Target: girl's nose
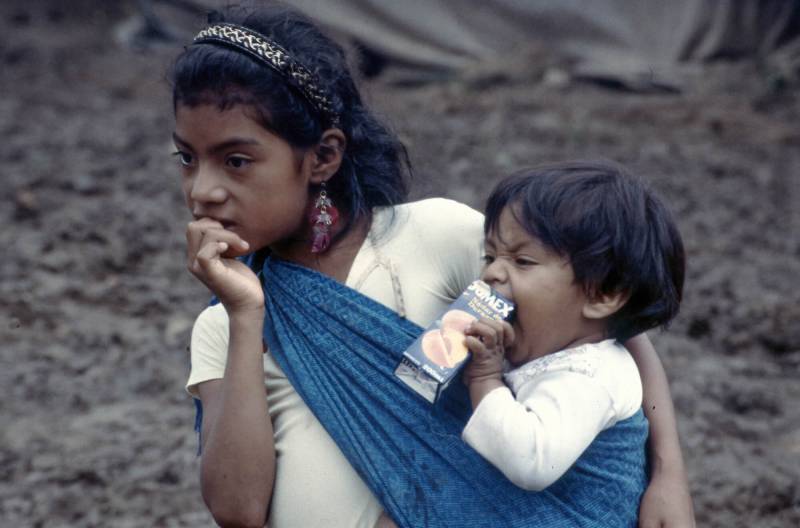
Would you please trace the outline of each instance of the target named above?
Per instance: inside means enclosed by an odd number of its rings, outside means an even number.
[[[192,181],[190,192],[190,197],[193,202],[198,203],[220,203],[226,200],[227,194],[213,170],[205,169],[201,166],[197,171]]]

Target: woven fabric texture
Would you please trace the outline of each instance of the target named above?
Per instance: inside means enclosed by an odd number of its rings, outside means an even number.
[[[435,406],[420,398],[392,374],[404,350],[423,329],[356,291],[314,271],[274,259],[267,259],[262,270],[267,306],[264,340],[291,382],[398,525],[404,527],[482,527],[565,526],[598,527],[635,526],[640,498],[647,483],[645,449],[649,426],[641,411],[600,434],[564,477],[542,492],[527,492],[515,486],[459,438],[471,411],[464,384],[454,383]]]

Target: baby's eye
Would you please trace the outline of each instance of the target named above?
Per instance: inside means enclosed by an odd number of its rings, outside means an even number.
[[[495,261],[495,257],[492,255],[487,254],[483,255],[482,259],[485,265],[488,265]]]
[[[192,165],[194,160],[192,155],[184,151],[177,151],[172,154],[177,157],[181,165],[185,167],[188,167]]]
[[[240,169],[245,167],[250,164],[252,160],[241,156],[229,156],[226,160],[226,164],[231,167],[235,169]]]
[[[526,257],[516,257],[514,261],[517,266],[532,266],[537,264],[538,263],[534,260]]]

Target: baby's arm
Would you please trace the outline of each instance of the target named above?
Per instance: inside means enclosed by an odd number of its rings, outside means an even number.
[[[465,370],[465,382],[468,386],[475,411],[462,434],[463,439],[516,485],[527,490],[541,490],[553,483],[573,464],[598,434],[608,425],[615,415],[611,398],[607,390],[593,379],[582,374],[566,371],[547,373],[521,389],[516,399],[502,381],[503,341],[507,344],[513,342],[513,333],[509,324],[483,320],[468,329],[467,345],[472,353],[472,359]]]
[[[640,506],[640,527],[691,527],[695,525],[693,507],[679,441],[674,409],[665,372],[653,346],[645,333],[628,340],[625,345],[631,353],[639,369],[643,386],[643,407],[650,424],[649,454],[652,471],[651,479]]]
[[[522,391],[517,400],[507,387],[497,389],[488,394],[478,406],[462,434],[464,440],[497,468],[516,485],[526,490],[539,491],[554,483],[568,470],[610,421],[614,414],[609,393],[585,375],[564,371],[545,374]]]

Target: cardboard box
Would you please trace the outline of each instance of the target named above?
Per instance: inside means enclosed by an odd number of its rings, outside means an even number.
[[[508,320],[513,312],[515,305],[500,295],[483,281],[477,280],[472,283],[404,352],[400,363],[395,370],[395,375],[424,398],[433,404],[467,361],[469,353],[466,347],[464,331],[472,322],[484,318],[499,320]]]

